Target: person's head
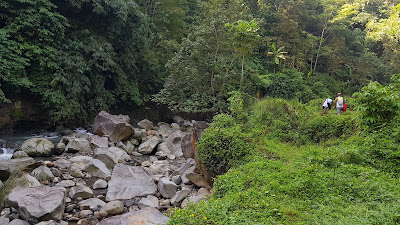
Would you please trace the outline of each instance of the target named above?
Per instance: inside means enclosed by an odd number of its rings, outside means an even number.
[[[340,97],[341,97],[341,93],[337,93],[337,96]]]

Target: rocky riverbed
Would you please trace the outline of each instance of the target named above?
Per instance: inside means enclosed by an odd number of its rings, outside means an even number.
[[[0,160],[0,200],[4,200],[0,217],[0,225],[34,224],[165,224],[169,219],[166,212],[173,207],[186,207],[189,202],[197,203],[208,198],[211,190],[210,184],[200,175],[195,167],[195,153],[194,144],[209,125],[203,121],[188,121],[176,116],[172,124],[162,123],[154,124],[148,120],[143,120],[133,127],[128,116],[110,114],[102,111],[97,116],[92,127],[93,134],[75,132],[61,138],[60,142],[54,144],[45,138],[32,138],[24,142],[9,160]]]

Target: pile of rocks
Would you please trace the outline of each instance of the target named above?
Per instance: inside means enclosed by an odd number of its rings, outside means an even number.
[[[174,118],[175,124],[159,123],[155,126],[150,120],[141,120],[136,128],[129,124],[129,116],[113,115],[103,111],[97,115],[93,125],[93,134],[73,134],[65,137],[56,145],[43,138],[35,138],[25,141],[22,145],[20,151],[14,153],[13,159],[0,162],[0,179],[5,181],[14,171],[23,169],[30,172],[22,174],[25,180],[9,194],[7,201],[8,206],[2,210],[0,217],[0,224],[163,224],[170,219],[161,213],[171,207],[186,207],[189,202],[196,203],[207,198],[210,194],[210,185],[200,174],[196,173],[195,162],[195,153],[193,141],[199,139],[202,131],[207,128],[208,124],[202,121],[186,121],[179,117]],[[52,160],[40,161],[32,157],[51,156],[56,153],[61,155],[53,157]]]

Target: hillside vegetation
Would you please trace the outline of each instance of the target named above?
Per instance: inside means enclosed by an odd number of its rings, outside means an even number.
[[[200,163],[213,172],[216,178],[212,197],[208,200],[182,210],[178,209],[173,212],[171,224],[395,224],[400,223],[400,183],[398,175],[400,169],[399,124],[398,102],[399,90],[394,76],[394,83],[386,87],[378,86],[374,82],[363,88],[361,93],[355,93],[356,99],[348,98],[350,109],[341,116],[337,115],[336,110],[331,110],[326,114],[320,110],[322,99],[313,101],[306,104],[281,99],[267,98],[247,106],[239,94],[231,102],[231,113],[215,116],[210,128],[205,131],[198,146],[198,158]]]

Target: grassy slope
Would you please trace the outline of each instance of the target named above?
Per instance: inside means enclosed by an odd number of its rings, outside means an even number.
[[[400,184],[399,179],[377,169],[360,153],[357,140],[361,139],[355,135],[352,123],[356,112],[349,112],[344,117],[338,118],[333,109],[326,115],[321,115],[318,109],[320,103],[316,102],[306,106],[297,105],[292,112],[285,107],[281,110],[283,101],[278,100],[266,100],[255,105],[249,118],[252,129],[246,130],[254,135],[255,151],[248,163],[231,169],[225,174],[217,178],[214,187],[214,193],[209,201],[201,203],[183,210],[176,209],[169,224],[331,224],[393,224],[400,223]],[[288,138],[291,143],[281,143]],[[295,118],[290,116],[294,113],[298,114]],[[285,129],[275,129],[280,126]],[[272,108],[274,113],[269,113]],[[354,136],[346,141],[352,135]]]

